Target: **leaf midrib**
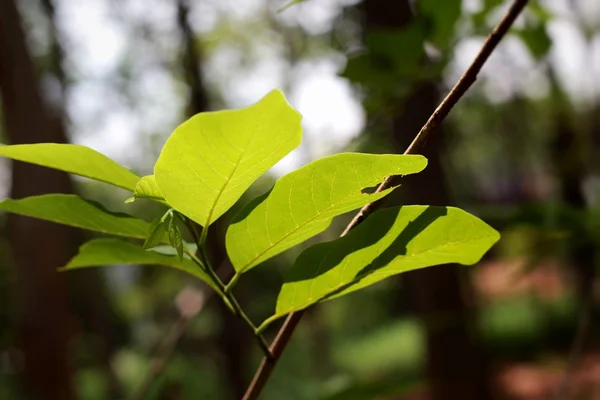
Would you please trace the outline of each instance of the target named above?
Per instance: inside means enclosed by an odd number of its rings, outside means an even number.
[[[218,192],[212,205],[207,217],[205,230],[210,226],[212,217],[219,201],[222,195],[225,191],[228,185],[231,181],[233,176],[242,162],[242,160],[248,149],[252,144],[256,136],[253,136],[250,140],[248,144],[242,151],[229,176],[227,177],[225,182],[221,188]]]

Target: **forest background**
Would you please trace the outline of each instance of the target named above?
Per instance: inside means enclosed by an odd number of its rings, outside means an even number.
[[[485,66],[478,80],[427,146],[428,168],[397,191],[388,204],[456,205],[480,217],[502,233],[502,240],[474,267],[446,265],[408,273],[370,288],[308,311],[264,391],[264,399],[548,399],[562,389],[564,398],[600,399],[600,375],[598,247],[600,240],[600,160],[594,155],[600,146],[600,3],[583,0],[532,0]],[[165,140],[177,125],[198,112],[246,106],[279,87],[303,116],[303,144],[250,189],[239,205],[267,190],[277,177],[322,156],[347,151],[402,153],[439,102],[469,64],[510,3],[498,0],[391,1],[307,0],[284,10],[279,0],[0,0],[0,136],[3,143],[67,142],[89,145],[142,175],[149,174]],[[73,255],[84,238],[82,232],[51,225],[27,235],[9,229],[8,215],[0,214],[0,399],[30,399],[32,387],[56,399],[113,399],[139,395],[146,399],[241,399],[262,355],[251,337],[225,307],[205,296],[205,288],[183,274],[160,268],[116,267],[59,273],[55,270]],[[121,191],[59,173],[15,169],[3,158],[0,164],[0,198],[72,191],[100,201],[113,210],[127,211]],[[267,262],[267,266],[252,271],[237,294],[250,315],[269,316],[282,277],[296,255],[314,239]],[[333,240],[349,220],[351,215],[339,218],[318,240]],[[157,209],[149,202],[137,212],[148,220]],[[225,256],[222,241],[211,244],[216,260]],[[215,228],[223,231],[235,208]]]

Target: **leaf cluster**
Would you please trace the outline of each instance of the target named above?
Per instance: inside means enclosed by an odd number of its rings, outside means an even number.
[[[280,178],[268,192],[246,204],[234,218],[227,231],[225,239],[227,253],[235,269],[235,276],[227,284],[221,281],[205,256],[208,228],[233,206],[255,181],[301,143],[301,115],[289,105],[281,91],[275,89],[255,104],[245,108],[197,114],[176,129],[166,142],[155,165],[153,175],[140,177],[101,154],[83,146],[49,143],[0,147],[1,156],[56,169],[93,179],[128,190],[133,195],[125,201],[132,208],[140,198],[164,204],[169,209],[150,223],[126,214],[111,212],[96,202],[73,195],[51,194],[20,199],[7,199],[0,204],[2,210],[89,230],[114,237],[93,239],[81,247],[78,254],[61,270],[107,265],[161,265],[184,271],[206,283],[217,292],[230,309],[250,326],[265,351],[269,349],[260,334],[270,323],[287,314],[361,289],[396,274],[424,267],[454,262],[468,265],[476,263],[499,238],[499,234],[481,220],[459,209],[448,207],[406,206],[383,209],[376,212],[359,227],[340,239],[311,246],[301,253],[285,277],[277,300],[274,314],[256,328],[237,303],[232,290],[242,276],[265,261],[311,238],[327,229],[335,217],[386,197],[394,188],[378,192],[369,190],[389,176],[420,173],[428,162],[420,155],[342,153],[316,160]],[[183,241],[181,227],[186,227],[194,239],[193,244]]]

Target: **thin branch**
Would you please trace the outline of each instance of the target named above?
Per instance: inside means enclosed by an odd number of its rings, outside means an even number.
[[[421,151],[430,135],[435,132],[456,104],[476,80],[479,73],[484,64],[527,4],[529,0],[515,0],[500,22],[488,36],[482,48],[472,63],[449,93],[439,105],[419,132],[404,154],[414,154]],[[253,400],[258,399],[276,364],[288,343],[305,310],[289,314],[271,347],[272,359],[264,357],[245,395],[243,400]],[[368,204],[360,210],[343,232],[341,236],[346,235],[349,231],[357,226],[380,206],[381,201]],[[376,191],[379,192],[398,185],[403,176],[389,176],[381,184]]]
[[[194,262],[207,273],[217,288],[217,292],[229,309],[237,316],[250,328],[266,358],[272,360],[272,353],[270,352],[268,344],[262,335],[257,329],[255,325],[243,310],[234,295],[230,291],[226,293],[224,283],[216,273],[205,254],[204,250],[204,246],[201,241],[203,239],[198,239],[197,244],[197,255],[187,249],[183,249]],[[193,224],[190,220],[186,218],[188,229],[193,232],[194,230]]]

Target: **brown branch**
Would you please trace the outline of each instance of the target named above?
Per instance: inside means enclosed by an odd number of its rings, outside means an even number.
[[[440,125],[448,115],[452,109],[476,80],[479,73],[484,64],[527,4],[529,0],[515,0],[500,22],[488,36],[482,48],[474,60],[456,84],[423,126],[404,154],[414,154],[420,152],[426,143],[428,138]],[[245,395],[243,400],[253,400],[258,399],[276,364],[287,345],[296,327],[303,316],[304,310],[289,314],[271,347],[272,361],[264,357]],[[381,201],[365,205],[357,214],[343,232],[341,236],[345,235],[352,229],[359,225],[363,220],[380,207]],[[390,176],[381,183],[377,190],[379,192],[398,185],[403,176]]]

